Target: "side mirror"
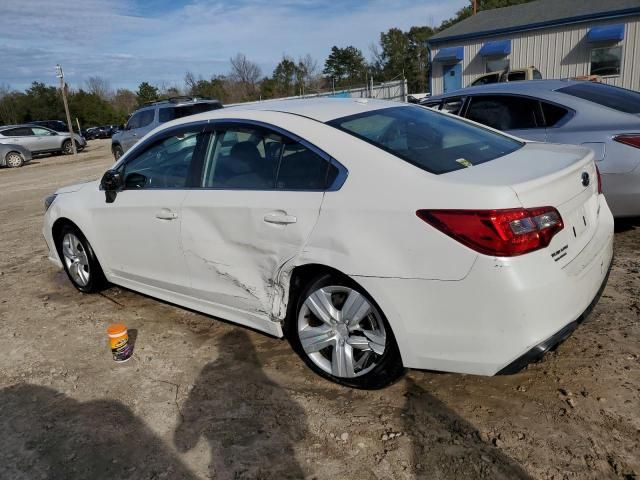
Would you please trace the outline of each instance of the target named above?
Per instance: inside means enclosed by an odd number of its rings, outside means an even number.
[[[100,184],[100,188],[105,191],[105,197],[106,203],[113,203],[117,195],[117,192],[122,189],[123,183],[122,175],[119,171],[115,170],[108,170],[103,176]]]

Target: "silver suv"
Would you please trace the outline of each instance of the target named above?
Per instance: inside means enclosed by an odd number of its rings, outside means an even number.
[[[217,100],[195,97],[173,97],[166,100],[151,102],[134,112],[130,117],[123,129],[112,135],[112,152],[116,161],[143,137],[149,132],[162,123],[179,118],[221,108],[222,104]]]

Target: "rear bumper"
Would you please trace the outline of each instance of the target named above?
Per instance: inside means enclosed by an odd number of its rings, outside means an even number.
[[[578,319],[568,324],[555,334],[541,342],[535,346],[498,372],[497,375],[505,375],[514,374],[525,368],[529,364],[540,360],[547,352],[555,349],[571,335],[583,321],[585,321],[599,300],[607,283],[612,263],[610,262],[605,278],[601,286],[592,302]]]
[[[601,209],[597,230],[587,245],[573,260],[563,267],[554,262],[548,249],[513,258],[498,258],[479,255],[469,273],[464,279],[457,281],[354,277],[376,300],[388,318],[400,349],[404,365],[413,368],[487,375],[493,375],[518,362],[530,352],[541,348],[545,351],[570,333],[589,306],[597,300],[598,294],[605,283],[613,253],[613,218],[603,197],[600,197]]]

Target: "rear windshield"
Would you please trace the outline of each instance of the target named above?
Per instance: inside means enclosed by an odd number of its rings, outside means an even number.
[[[159,122],[161,123],[191,115],[221,108],[220,104],[216,103],[197,103],[197,104],[165,108],[161,108],[159,112]]]
[[[484,163],[519,149],[523,143],[491,131],[439,113],[430,109],[417,106],[402,106],[386,108],[341,118],[329,122],[330,125],[349,133],[431,173],[441,174]]]
[[[576,97],[610,108],[626,113],[636,114],[640,113],[640,93],[622,88],[591,82],[584,82],[561,88],[556,91]]]

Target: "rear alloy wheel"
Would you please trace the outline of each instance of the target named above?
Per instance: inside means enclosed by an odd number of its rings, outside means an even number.
[[[313,282],[303,293],[299,299],[295,320],[290,322],[296,327],[289,326],[289,337],[294,348],[310,367],[322,376],[338,383],[358,388],[382,388],[397,379],[404,371],[397,346],[391,330],[385,318],[373,301],[360,287],[330,275],[326,275]]]
[[[17,152],[11,152],[7,154],[5,158],[7,166],[14,168],[22,167],[24,163],[24,160],[21,154]]]
[[[65,225],[57,239],[58,251],[63,262],[64,268],[73,285],[79,290],[85,293],[92,293],[100,290],[106,282],[101,268],[89,243],[78,229],[70,225]]]
[[[62,151],[65,155],[69,155],[73,154],[73,150],[71,141],[69,140],[65,140],[62,145]]]

